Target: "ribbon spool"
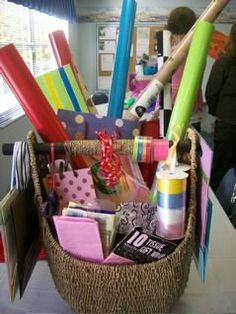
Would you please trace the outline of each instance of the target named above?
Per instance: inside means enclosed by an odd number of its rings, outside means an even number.
[[[167,140],[163,139],[152,139],[152,137],[144,136],[136,136],[134,140],[133,151],[133,160],[140,162],[149,163],[155,161],[165,160],[167,158],[168,154],[169,147],[169,143]]]
[[[159,172],[156,172],[150,192],[149,202],[152,204],[157,204],[157,194],[158,196],[157,189],[157,175]],[[181,163],[179,163],[175,168],[175,173],[179,173],[186,172],[189,176],[190,172],[190,168],[191,168],[189,164]],[[161,165],[159,171],[170,171],[169,168],[164,165],[164,166]],[[188,189],[188,183],[187,185],[187,191]]]
[[[187,180],[188,174],[185,172],[177,172],[172,174],[168,171],[162,171],[157,173],[157,216],[156,235],[160,236],[169,240],[176,240],[180,239],[184,237],[185,227],[186,198]]]

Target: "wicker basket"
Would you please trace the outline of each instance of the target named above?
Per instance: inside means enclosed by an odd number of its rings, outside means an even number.
[[[101,265],[87,262],[76,259],[64,252],[52,235],[47,222],[44,217],[40,217],[41,234],[49,265],[55,285],[62,298],[78,313],[153,313],[168,312],[172,305],[176,303],[183,293],[187,283],[188,279],[193,250],[195,221],[196,199],[196,135],[192,129],[188,129],[188,136],[191,141],[191,149],[189,153],[185,154],[184,158],[188,160],[191,165],[190,176],[189,205],[187,211],[187,224],[185,237],[181,243],[172,254],[159,261],[146,264],[119,266]],[[28,135],[28,143],[30,149],[32,172],[35,188],[36,198],[38,205],[42,204],[43,200],[41,185],[41,162],[39,156],[34,153],[34,144],[36,140],[34,133],[31,130]]]

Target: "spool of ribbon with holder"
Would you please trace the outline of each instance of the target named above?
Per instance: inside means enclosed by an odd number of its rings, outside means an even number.
[[[175,240],[180,239],[184,237],[185,227],[186,196],[187,180],[188,174],[185,172],[177,172],[172,174],[168,171],[162,171],[157,173],[157,216],[156,235],[160,236],[169,240]]]
[[[167,159],[169,148],[169,143],[167,140],[163,139],[153,139],[152,137],[142,136],[136,136],[134,140],[133,148],[133,152],[132,156],[135,161],[139,162],[150,163],[154,161],[158,161]]]
[[[69,141],[70,149],[72,156],[81,155],[96,155],[100,153],[100,144],[98,140],[73,140]],[[119,139],[113,141],[112,146],[115,152],[120,155],[131,155],[132,157],[134,146],[134,139]],[[35,154],[50,154],[50,145],[47,143],[35,143]],[[178,142],[177,149],[180,152],[186,152],[186,153],[190,151],[190,140],[182,140]],[[2,151],[4,155],[12,155],[13,149],[14,144],[10,143],[4,143],[2,146]],[[65,153],[64,143],[56,141],[55,144],[55,153]],[[154,146],[160,144],[163,140],[166,141],[165,150],[165,154],[163,158],[168,154],[169,147],[173,145],[173,142],[162,139],[155,142]]]
[[[133,159],[136,161],[141,162],[150,163],[151,159],[151,153],[152,141],[152,137],[140,136],[136,136],[134,140],[133,155]]]

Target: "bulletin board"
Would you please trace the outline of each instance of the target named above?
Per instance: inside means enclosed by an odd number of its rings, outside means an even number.
[[[115,59],[116,47],[118,37],[119,25],[99,25],[98,23],[97,28],[97,90],[109,90],[111,82],[113,68]],[[148,55],[156,55],[157,51],[156,32],[161,30],[164,28],[160,26],[141,25],[143,26],[135,26],[133,34],[129,66],[129,72],[135,72],[135,66],[139,61],[144,52]]]

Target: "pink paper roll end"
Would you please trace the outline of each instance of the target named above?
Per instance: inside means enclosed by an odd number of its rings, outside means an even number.
[[[165,139],[153,139],[152,142],[152,147],[151,152],[152,150],[152,157],[151,155],[152,161],[157,161],[166,160],[168,155],[169,145],[169,141]]]

